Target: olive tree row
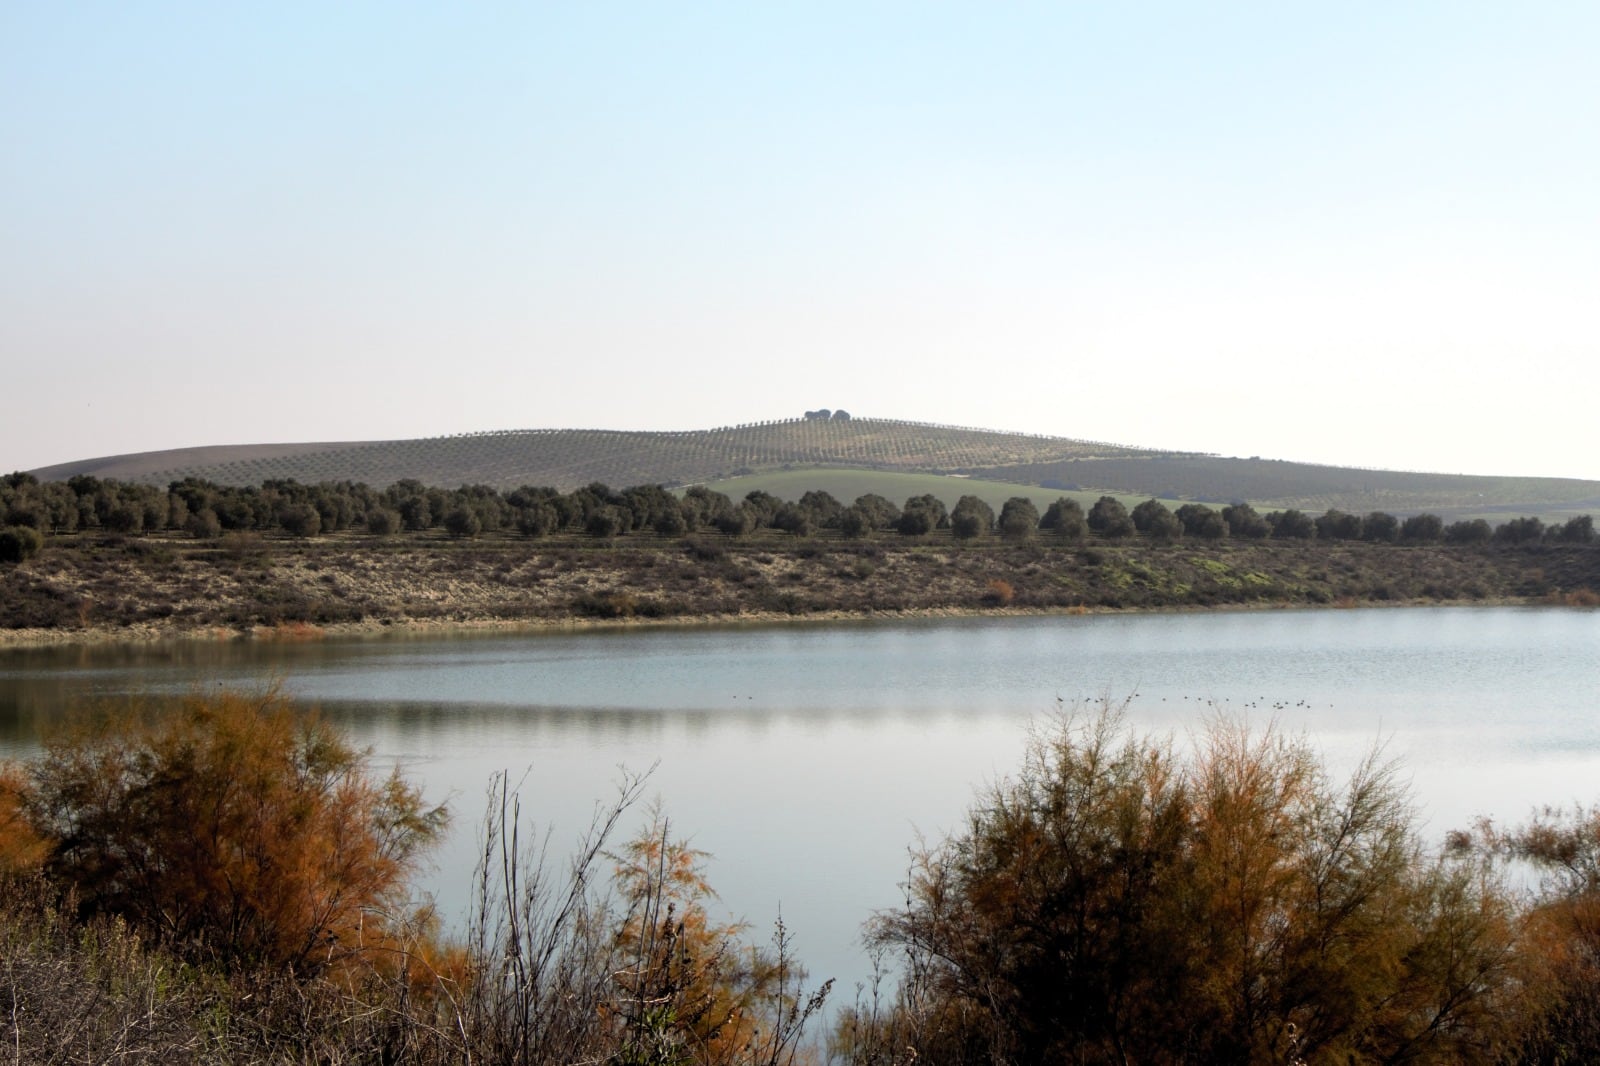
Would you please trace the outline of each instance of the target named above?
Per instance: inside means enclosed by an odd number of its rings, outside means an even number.
[[[845,504],[826,491],[812,490],[792,502],[758,489],[737,500],[702,485],[678,494],[656,484],[616,490],[598,482],[567,492],[527,485],[505,493],[484,484],[447,489],[407,478],[381,490],[350,481],[303,484],[290,480],[269,480],[258,486],[225,486],[194,478],[172,482],[166,489],[85,476],[49,483],[19,472],[0,479],[0,527],[52,536],[82,531],[129,535],[166,531],[210,539],[228,531],[272,531],[300,538],[352,530],[382,535],[437,531],[459,539],[490,532],[537,537],[560,532],[607,538],[637,533],[673,536],[709,531],[737,537],[767,528],[802,537],[827,529],[855,538],[886,532],[916,537],[942,531],[963,542],[995,535],[1017,541],[1044,533],[1073,543],[1092,535],[1113,540],[1140,535],[1155,541],[1245,539],[1360,541],[1380,543],[1521,544],[1543,541],[1584,544],[1596,541],[1592,517],[1583,515],[1549,527],[1536,517],[1516,518],[1494,528],[1481,518],[1445,524],[1439,516],[1425,513],[1401,518],[1378,510],[1361,516],[1331,509],[1316,518],[1292,508],[1263,515],[1242,501],[1217,509],[1193,501],[1173,509],[1152,497],[1129,510],[1117,497],[1103,495],[1087,511],[1073,498],[1060,496],[1040,513],[1030,497],[1008,498],[998,514],[978,495],[963,495],[951,509],[932,493],[913,496],[900,505],[872,492]],[[32,535],[13,531],[5,544],[8,558],[27,554]]]

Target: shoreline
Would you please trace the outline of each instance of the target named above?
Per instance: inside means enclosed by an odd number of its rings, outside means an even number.
[[[448,619],[412,618],[325,623],[293,623],[245,628],[164,626],[151,624],[60,629],[0,629],[0,652],[52,648],[135,647],[170,643],[295,642],[500,632],[517,633],[603,632],[648,629],[701,629],[886,622],[939,618],[958,619],[1002,617],[1076,617],[1100,615],[1306,611],[1378,609],[1564,606],[1529,598],[1499,597],[1485,600],[1376,600],[1322,604],[1259,602],[1207,606],[1183,605],[1124,607],[1083,606],[1033,608],[944,606],[862,611],[839,609],[795,614],[772,611],[758,611],[659,618],[602,619],[581,617],[517,619],[487,617]]]

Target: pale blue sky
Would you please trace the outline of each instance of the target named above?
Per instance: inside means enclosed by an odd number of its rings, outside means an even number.
[[[0,469],[195,444],[411,437],[505,427],[697,428],[794,415],[813,407],[1151,445],[1367,466],[1600,477],[1600,67],[1600,4],[519,4],[53,4],[0,0]]]

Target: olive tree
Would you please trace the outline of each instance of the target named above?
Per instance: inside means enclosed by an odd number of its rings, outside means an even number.
[[[1362,538],[1364,530],[1364,523],[1361,517],[1330,508],[1321,516],[1316,519],[1317,534],[1320,539],[1331,540],[1358,540]]]
[[[1380,543],[1392,543],[1398,541],[1400,534],[1400,522],[1394,515],[1380,511],[1373,511],[1367,515],[1363,521],[1363,539]]]
[[[1276,539],[1300,539],[1307,540],[1315,538],[1317,534],[1317,528],[1313,519],[1296,509],[1291,508],[1281,512],[1274,512],[1266,516],[1266,520],[1271,530],[1271,536]]]
[[[1158,500],[1151,498],[1141,503],[1134,508],[1130,516],[1137,530],[1157,540],[1168,541],[1177,539],[1182,533],[1182,526],[1171,510]]]
[[[1187,503],[1177,509],[1175,516],[1182,525],[1184,535],[1207,540],[1223,540],[1228,534],[1228,527],[1221,514],[1205,504]]]
[[[1403,522],[1401,528],[1401,540],[1407,543],[1420,544],[1439,542],[1443,534],[1443,523],[1439,516],[1428,512],[1407,517]]]
[[[1023,540],[1035,535],[1040,525],[1040,515],[1030,498],[1018,497],[1011,497],[1003,504],[998,521],[999,529],[1004,538],[1015,540]]]
[[[950,526],[954,536],[964,541],[993,531],[995,517],[992,508],[983,500],[973,495],[963,495],[950,514]]]
[[[948,525],[948,516],[944,503],[930,493],[908,498],[901,512],[895,528],[902,534],[915,536],[928,533]]]
[[[1486,520],[1480,518],[1454,522],[1445,528],[1443,535],[1446,543],[1466,545],[1487,543],[1492,538],[1492,529]]]
[[[1081,541],[1087,536],[1088,528],[1087,521],[1081,506],[1077,501],[1066,497],[1061,497],[1049,505],[1040,522],[1041,528],[1053,532],[1064,540]]]
[[[1231,536],[1252,539],[1266,538],[1271,531],[1265,519],[1261,516],[1247,503],[1237,502],[1223,508],[1222,515]]]
[[[1135,527],[1124,505],[1114,497],[1107,495],[1099,498],[1089,511],[1087,521],[1089,529],[1107,538],[1123,538],[1134,535]]]

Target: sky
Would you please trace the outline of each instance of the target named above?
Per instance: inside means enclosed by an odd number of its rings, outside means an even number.
[[[96,456],[210,444],[391,439],[513,428],[695,429],[797,416],[811,408],[1147,446],[1380,468],[1600,478],[1600,71],[1600,4],[1578,3],[796,3],[0,3],[0,470],[24,469]]]

